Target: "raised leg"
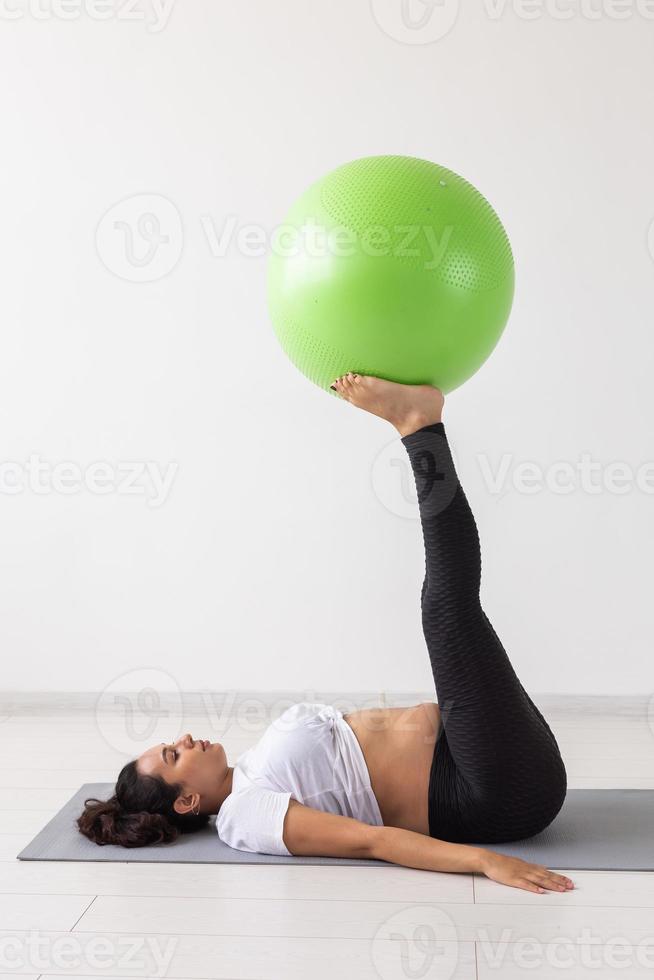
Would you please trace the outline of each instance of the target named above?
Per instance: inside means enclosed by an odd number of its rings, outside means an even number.
[[[477,526],[454,467],[443,424],[439,421],[403,437],[416,480],[425,549],[426,572],[421,601],[423,628],[443,720],[443,732],[436,747],[430,792],[430,829],[434,836],[491,842],[516,839],[536,833],[550,822],[562,804],[565,793],[565,772],[555,739],[539,711],[524,690],[480,602],[481,557]]]
[[[546,722],[525,691],[480,603],[481,556],[477,526],[457,476],[441,418],[443,395],[431,386],[411,386],[350,374],[334,383],[335,390],[351,403],[391,422],[400,434],[411,463],[417,487],[425,551],[426,573],[421,596],[422,622],[443,722],[434,755],[429,790],[430,833],[443,839],[484,843],[515,840],[538,832],[549,824],[562,805],[566,788],[565,771],[557,744]]]

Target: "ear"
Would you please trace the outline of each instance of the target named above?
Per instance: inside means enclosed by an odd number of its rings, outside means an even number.
[[[173,805],[173,808],[178,814],[185,815],[199,809],[199,802],[200,802],[198,794],[189,794],[177,797]]]

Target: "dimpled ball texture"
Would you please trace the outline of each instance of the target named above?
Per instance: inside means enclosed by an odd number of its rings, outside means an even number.
[[[509,239],[494,209],[470,183],[451,171],[429,161],[405,156],[373,156],[346,163],[313,184],[295,203],[273,237],[268,268],[268,303],[274,330],[287,356],[304,375],[328,392],[334,379],[350,371],[404,383],[433,385],[448,393],[472,376],[493,351],[508,319],[514,293],[514,265]]]

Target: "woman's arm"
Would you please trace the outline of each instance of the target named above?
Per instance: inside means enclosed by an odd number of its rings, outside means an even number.
[[[500,855],[482,848],[446,842],[418,833],[397,828],[371,826],[350,818],[323,812],[304,806],[291,798],[284,823],[283,837],[286,847],[292,854],[377,859],[416,869],[447,872],[481,873],[498,882],[538,893],[546,890],[565,891],[574,886],[570,880],[543,867]]]

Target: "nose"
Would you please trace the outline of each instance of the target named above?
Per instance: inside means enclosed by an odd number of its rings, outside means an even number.
[[[176,744],[188,748],[193,748],[195,743],[190,733],[186,733],[178,739]]]

